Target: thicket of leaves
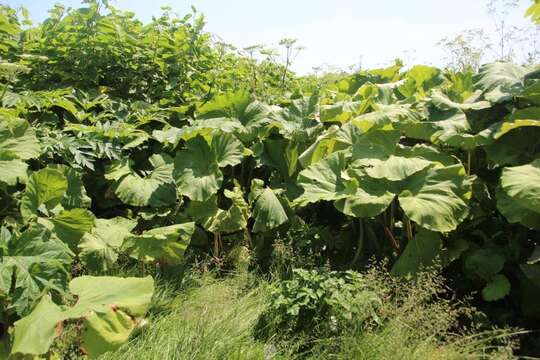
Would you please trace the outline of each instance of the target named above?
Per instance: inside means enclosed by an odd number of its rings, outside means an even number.
[[[218,257],[252,251],[263,268],[269,260],[273,241],[285,234],[299,234],[295,246],[315,254],[335,268],[361,268],[372,257],[390,257],[394,276],[409,276],[439,260],[459,293],[473,293],[491,314],[503,314],[522,326],[540,317],[540,257],[538,247],[540,223],[540,85],[538,69],[497,62],[483,66],[477,74],[448,72],[422,65],[405,70],[399,62],[387,68],[363,71],[317,87],[289,76],[283,83],[283,67],[242,57],[213,42],[203,28],[203,19],[195,14],[179,19],[167,12],[147,25],[103,2],[89,1],[86,8],[68,11],[57,6],[43,25],[28,27],[13,9],[2,7],[0,15],[0,46],[2,87],[0,117],[0,294],[6,347],[16,354],[46,354],[60,324],[68,320],[84,321],[83,347],[91,357],[124,343],[146,311],[153,290],[151,279],[96,278],[127,262],[156,265],[161,269],[181,264],[188,248]],[[47,319],[39,329],[30,325]]]

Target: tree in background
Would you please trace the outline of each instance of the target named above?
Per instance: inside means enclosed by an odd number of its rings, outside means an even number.
[[[447,67],[457,70],[464,70],[468,69],[477,70],[481,64],[492,61],[507,61],[524,64],[534,64],[540,60],[540,33],[538,25],[524,26],[517,26],[510,23],[510,16],[519,4],[519,0],[489,0],[486,6],[487,11],[493,22],[493,31],[485,29],[467,29],[452,37],[445,37],[437,44],[447,52]],[[537,1],[528,12],[534,20],[534,6],[539,6]],[[489,35],[490,32],[495,35]]]

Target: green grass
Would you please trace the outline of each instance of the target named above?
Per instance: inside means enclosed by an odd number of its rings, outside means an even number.
[[[157,297],[157,302],[162,303],[164,308],[153,310],[160,312],[151,321],[147,329],[143,331],[128,344],[115,353],[107,354],[103,359],[207,359],[264,359],[265,345],[252,340],[251,330],[263,308],[266,289],[265,285],[250,287],[250,280],[244,277],[216,280],[210,274],[196,279],[197,284],[174,297],[169,290],[162,290]]]
[[[151,312],[149,325],[140,331],[132,340],[117,351],[103,356],[102,360],[125,359],[206,359],[361,359],[450,359],[512,359],[512,349],[509,330],[471,331],[456,331],[459,318],[475,315],[474,310],[459,302],[445,300],[437,296],[443,286],[439,278],[429,275],[415,283],[403,283],[371,272],[371,278],[375,286],[384,286],[386,290],[392,289],[394,297],[385,302],[381,314],[384,320],[382,325],[354,329],[340,336],[320,339],[306,347],[300,338],[289,343],[285,342],[264,344],[255,340],[252,334],[259,315],[264,310],[271,284],[246,275],[218,279],[208,274],[194,277],[191,284],[179,293],[166,284],[161,284],[156,294]],[[298,348],[310,350],[299,353]]]

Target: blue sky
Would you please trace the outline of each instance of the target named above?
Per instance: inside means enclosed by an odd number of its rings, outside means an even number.
[[[493,32],[493,21],[487,13],[485,0],[311,0],[112,0],[113,5],[122,9],[134,11],[141,20],[147,21],[160,12],[160,6],[169,5],[179,14],[188,13],[192,4],[206,16],[207,30],[218,35],[225,41],[240,47],[263,43],[270,45],[277,44],[281,38],[289,37],[296,38],[305,48],[296,59],[293,69],[306,74],[314,67],[325,63],[343,68],[361,62],[363,67],[374,67],[387,64],[396,57],[402,57],[408,63],[422,63],[442,66],[446,55],[436,44],[443,37],[454,35],[463,30],[473,28],[484,28],[489,32]],[[16,7],[21,5],[29,9],[33,21],[42,21],[47,15],[47,11],[55,2],[78,8],[80,1],[73,0],[5,0],[1,2]],[[523,14],[530,1],[522,0],[520,6],[510,16],[509,21],[516,25],[529,25],[529,21],[523,18]]]

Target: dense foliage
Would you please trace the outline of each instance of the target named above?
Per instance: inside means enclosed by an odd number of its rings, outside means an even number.
[[[67,319],[83,325],[77,328],[89,357],[120,346],[138,326],[152,298],[153,282],[150,278],[118,278],[107,276],[123,265],[167,271],[184,262],[184,254],[210,254],[218,264],[223,259],[268,269],[277,244],[284,242],[298,252],[317,256],[316,262],[338,269],[361,269],[372,258],[389,258],[393,276],[414,276],[421,268],[441,262],[449,281],[459,294],[472,294],[494,322],[532,327],[540,317],[540,253],[540,70],[502,62],[483,65],[478,73],[445,71],[422,64],[405,70],[401,64],[345,76],[329,84],[294,77],[284,66],[267,59],[260,61],[240,55],[214,40],[203,29],[203,18],[195,13],[179,20],[168,11],[147,25],[103,2],[89,1],[87,7],[70,11],[57,6],[43,25],[29,26],[24,13],[2,6],[0,14],[0,105],[0,292],[4,350],[15,354],[44,355]]]
[[[278,337],[290,341],[296,337],[303,338],[309,336],[313,337],[312,342],[329,334],[336,335],[342,333],[353,327],[361,327],[364,322],[372,321],[377,322],[378,318],[377,311],[382,305],[382,300],[377,292],[370,288],[366,280],[358,272],[350,271],[340,273],[333,271],[319,271],[313,270],[295,269],[292,279],[283,281],[270,293],[269,300],[270,305],[260,317],[255,331],[258,337],[269,339]]]

